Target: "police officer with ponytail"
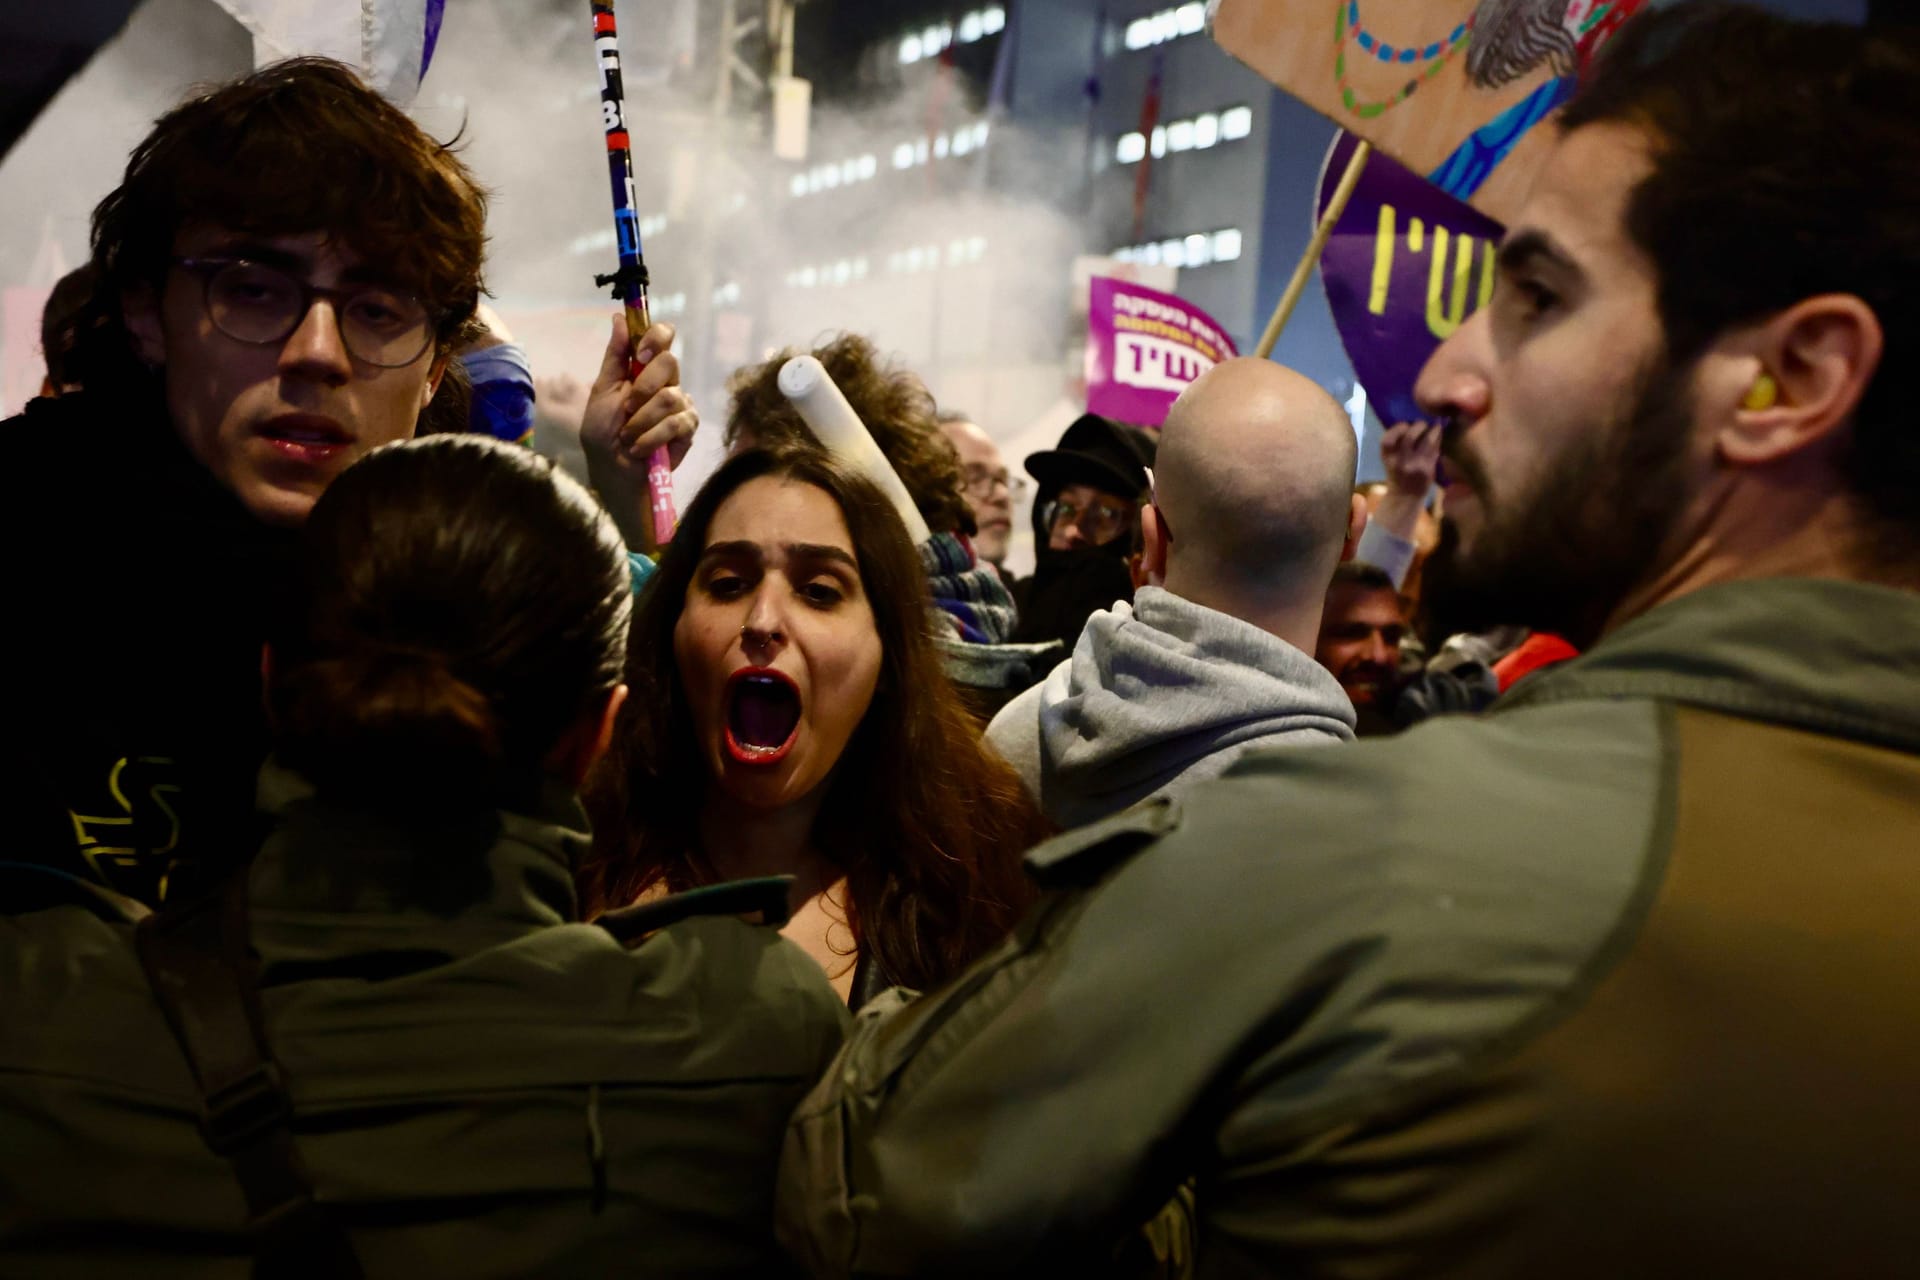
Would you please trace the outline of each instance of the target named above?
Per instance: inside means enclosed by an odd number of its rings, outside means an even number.
[[[771,1231],[772,1172],[786,1116],[838,1048],[847,1014],[816,963],[766,924],[735,918],[751,901],[653,903],[606,926],[579,922],[572,875],[591,838],[574,791],[606,746],[619,705],[632,598],[627,558],[614,525],[583,488],[532,452],[478,436],[439,436],[380,448],[344,472],[318,500],[300,535],[300,607],[265,650],[274,751],[259,791],[274,827],[247,871],[197,905],[173,901],[156,917],[130,899],[41,866],[0,871],[0,1005],[7,1009],[0,1064],[0,1275],[301,1275],[759,1275],[779,1272]]]

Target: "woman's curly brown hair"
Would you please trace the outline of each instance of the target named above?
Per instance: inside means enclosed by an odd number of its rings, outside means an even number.
[[[932,532],[975,534],[978,530],[962,488],[964,475],[957,455],[941,429],[933,396],[915,374],[883,358],[870,338],[843,332],[812,351],[844,395],[896,472]],[[813,435],[777,385],[778,372],[788,360],[807,352],[789,348],[758,365],[741,367],[727,380],[731,398],[723,442],[731,451],[744,433],[753,445],[766,446],[814,442]]]

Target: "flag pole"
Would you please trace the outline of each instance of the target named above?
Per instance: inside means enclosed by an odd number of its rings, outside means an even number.
[[[649,278],[643,255],[629,137],[624,118],[624,91],[613,0],[590,0],[596,58],[600,72],[602,120],[604,124],[616,234],[618,268],[614,273],[594,276],[597,285],[610,286],[623,304],[630,344],[629,377],[638,378],[642,368],[631,360],[650,324],[647,293]],[[654,546],[647,549],[655,552],[671,540],[676,525],[670,456],[666,448],[659,448],[648,457],[647,474]]]
[[[1254,351],[1259,358],[1268,358],[1303,294],[1314,267],[1324,250],[1358,183],[1372,148],[1368,140],[1360,139],[1320,220]]]

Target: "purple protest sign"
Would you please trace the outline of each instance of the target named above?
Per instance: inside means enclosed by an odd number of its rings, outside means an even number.
[[[1095,276],[1090,280],[1086,374],[1088,411],[1127,423],[1158,428],[1175,399],[1191,381],[1220,361],[1238,354],[1232,342],[1210,315],[1173,295],[1109,277]]]
[[[1436,347],[1492,294],[1494,260],[1504,227],[1437,188],[1377,150],[1368,159],[1353,194],[1321,256],[1321,275],[1335,323],[1358,380],[1383,421],[1390,424],[1423,416],[1411,393],[1419,372]],[[1319,186],[1316,217],[1325,209],[1357,143],[1353,135],[1341,133],[1330,150]]]

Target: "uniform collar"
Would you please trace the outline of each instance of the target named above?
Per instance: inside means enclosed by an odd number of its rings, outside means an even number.
[[[1518,686],[1495,710],[1566,700],[1601,697],[1648,697],[1912,751],[1920,751],[1920,593],[1866,583],[1822,579],[1776,578],[1716,584],[1662,605],[1620,628],[1581,658]]]
[[[397,948],[452,957],[500,943],[505,937],[575,921],[578,915],[571,872],[591,846],[586,815],[572,793],[554,782],[527,811],[484,809],[438,813],[421,822],[409,822],[321,799],[303,778],[272,762],[261,772],[260,803],[277,823],[251,867],[249,898],[257,943],[265,960],[318,959],[364,950]]]

